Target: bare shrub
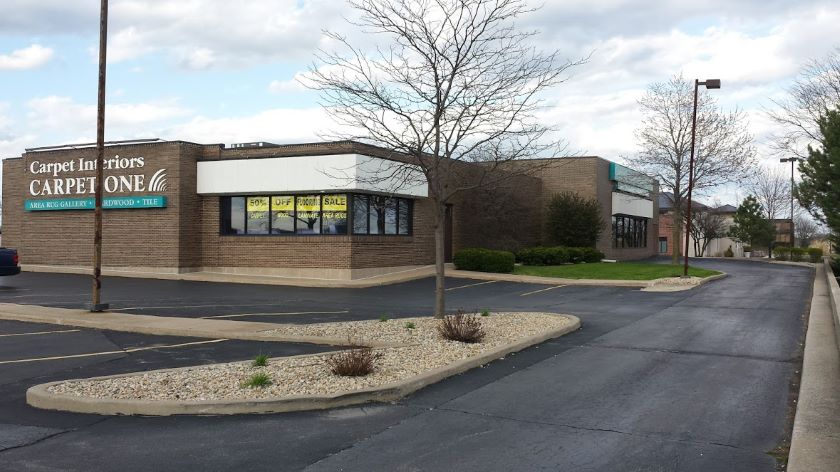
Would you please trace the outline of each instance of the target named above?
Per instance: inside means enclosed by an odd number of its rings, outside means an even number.
[[[437,328],[439,335],[448,340],[469,343],[477,343],[482,341],[486,334],[483,329],[479,317],[475,314],[466,314],[460,310],[454,315],[449,315],[440,320]]]
[[[365,376],[371,373],[375,370],[378,360],[382,357],[382,353],[377,353],[368,347],[360,347],[356,345],[352,345],[352,349],[346,350],[327,357],[325,361],[333,374],[341,376],[348,376],[352,377]]]

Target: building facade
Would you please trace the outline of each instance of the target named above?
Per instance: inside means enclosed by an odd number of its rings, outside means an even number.
[[[111,271],[173,273],[197,271],[333,279],[355,279],[434,264],[433,206],[428,198],[428,186],[420,180],[366,179],[392,162],[403,162],[405,157],[384,149],[349,141],[293,145],[258,143],[230,146],[156,140],[147,142],[127,142],[106,146],[104,173],[103,267]],[[658,213],[655,181],[634,188],[621,181],[630,171],[598,157],[557,159],[526,176],[519,172],[493,188],[462,191],[446,210],[446,256],[464,247],[486,247],[512,250],[541,243],[545,202],[556,192],[570,190],[598,200],[611,223],[597,247],[613,259],[636,259],[654,255]],[[24,269],[74,271],[89,267],[92,258],[93,202],[96,150],[92,145],[29,149],[20,157],[3,160],[3,243],[19,250]],[[460,164],[466,176],[476,164]]]

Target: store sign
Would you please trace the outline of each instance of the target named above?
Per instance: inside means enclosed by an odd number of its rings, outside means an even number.
[[[37,159],[28,164],[27,169],[32,176],[28,185],[29,195],[34,197],[51,196],[94,195],[96,179],[92,176],[81,176],[73,174],[94,172],[97,166],[95,159],[76,158],[59,162],[43,162]],[[165,192],[168,186],[166,169],[159,169],[153,172],[147,171],[145,157],[128,158],[117,156],[103,160],[103,170],[109,173],[103,180],[104,194],[148,192]]]
[[[35,200],[29,199],[25,201],[25,211],[31,211],[75,210],[93,210],[95,207],[95,199],[91,197],[89,198],[40,199]],[[167,205],[167,197],[159,195],[152,195],[153,196],[130,197],[107,197],[103,198],[103,209],[129,209],[152,208],[165,208]]]

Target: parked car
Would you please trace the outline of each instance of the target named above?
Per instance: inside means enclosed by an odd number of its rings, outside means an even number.
[[[19,257],[17,251],[14,249],[0,247],[0,276],[16,275],[20,273],[21,269],[19,265]]]

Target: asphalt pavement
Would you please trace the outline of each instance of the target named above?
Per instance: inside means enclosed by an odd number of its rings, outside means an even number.
[[[125,362],[125,372],[167,365],[180,354],[185,364],[196,359],[175,347],[168,351],[141,351],[115,359],[85,358],[85,365],[52,367],[55,361],[39,361],[27,378],[0,371],[0,464],[7,470],[346,470],[350,471],[399,470],[774,471],[777,464],[769,453],[787,439],[791,383],[800,367],[800,345],[812,284],[811,268],[720,260],[696,262],[731,275],[688,292],[654,293],[625,288],[565,287],[536,292],[548,287],[504,282],[484,283],[463,279],[447,280],[449,308],[504,310],[551,311],[578,315],[584,328],[422,390],[400,402],[318,412],[226,417],[109,417],[43,412],[27,407],[17,395],[23,385],[108,371],[107,363]],[[109,278],[105,282],[105,299],[120,311],[169,316],[233,316],[237,319],[282,322],[310,322],[427,314],[431,306],[432,279],[365,289],[326,289]],[[56,274],[24,274],[1,280],[0,301],[68,307],[83,306],[89,278]],[[91,332],[83,336],[103,337],[101,350],[141,343],[180,344],[184,339],[114,342],[114,333]],[[225,356],[227,341],[197,345],[188,349],[218,349],[208,360]],[[129,361],[134,355],[162,359],[158,362]],[[238,355],[252,358],[254,347],[247,345]],[[0,356],[12,356],[3,347],[9,338],[0,338]],[[14,329],[68,329],[54,326],[19,327]],[[63,333],[46,336],[78,336],[83,334]]]

